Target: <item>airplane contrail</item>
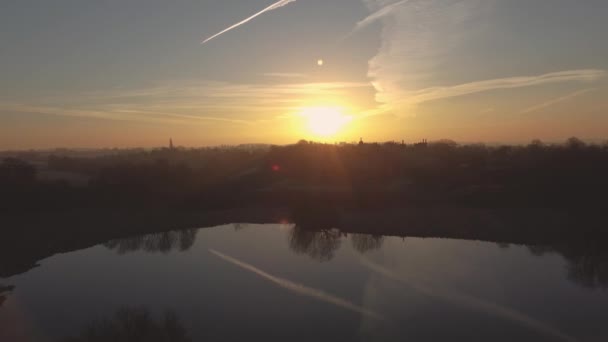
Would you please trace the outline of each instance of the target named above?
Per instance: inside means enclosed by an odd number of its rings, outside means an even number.
[[[339,297],[326,293],[318,289],[308,287],[267,273],[253,266],[212,249],[209,249],[209,252],[224,260],[229,262],[239,267],[254,273],[281,287],[296,293],[302,295],[317,299],[321,301],[335,305],[379,320],[385,319],[380,314],[373,312]]]
[[[437,298],[455,304],[460,305],[518,323],[540,333],[568,342],[577,342],[578,340],[541,321],[535,319],[519,311],[466,294],[454,291],[444,290],[433,288],[421,283],[406,275],[399,275],[392,271],[365,258],[361,258],[362,265],[381,275],[406,285],[421,293],[430,297]]]
[[[526,114],[540,110],[557,104],[566,101],[570,100],[587,93],[592,91],[595,89],[583,89],[551,100],[543,103],[532,106],[521,111],[520,114]]]
[[[249,17],[231,26],[212,36],[208,38],[201,42],[202,45],[213,39],[219,36],[248,22],[252,20],[262,14],[279,8],[288,5],[288,4],[297,1],[295,0],[281,0],[277,2]]]

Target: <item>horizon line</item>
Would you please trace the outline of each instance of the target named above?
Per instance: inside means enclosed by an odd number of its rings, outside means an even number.
[[[608,144],[608,137],[602,138],[582,138],[575,136],[571,136],[559,140],[557,139],[545,140],[537,138],[532,138],[526,141],[492,141],[458,140],[447,138],[432,139],[424,138],[413,140],[403,140],[407,146],[425,141],[430,144],[445,142],[453,142],[459,145],[474,145],[479,144],[489,146],[526,146],[537,140],[547,145],[562,145],[572,138],[576,138],[587,144],[595,145],[600,144]],[[67,147],[63,146],[47,147],[19,148],[5,149],[7,148],[0,148],[0,153],[48,152],[64,150],[75,152],[123,150],[156,150],[169,149],[168,145],[155,145],[151,146],[93,147],[80,146],[82,147]],[[334,145],[355,145],[359,144],[359,140],[343,141],[322,141],[311,139],[300,139],[291,143],[281,143],[283,144],[257,142],[226,144],[195,145],[187,146],[174,144],[174,149],[183,149],[187,150],[192,149],[219,148],[241,148],[249,146],[267,147],[278,146],[292,146],[303,140],[313,144]],[[401,144],[402,140],[397,140],[367,141],[363,138],[363,143],[367,145],[372,144],[383,144],[394,143]]]

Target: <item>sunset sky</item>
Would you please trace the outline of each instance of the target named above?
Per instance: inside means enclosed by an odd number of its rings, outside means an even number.
[[[177,145],[192,146],[251,143],[291,143],[303,138],[323,141],[386,140],[451,139],[463,142],[526,142],[536,138],[560,142],[571,136],[601,141],[608,139],[608,1],[604,0],[282,0],[115,0],[93,1],[59,0],[6,0],[0,6],[0,149],[71,147],[148,147],[166,145],[171,136]]]

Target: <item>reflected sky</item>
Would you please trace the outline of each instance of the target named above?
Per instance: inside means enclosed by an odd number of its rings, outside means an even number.
[[[608,339],[605,321],[608,304],[608,291],[572,281],[572,260],[541,248],[459,240],[388,237],[342,233],[334,230],[311,232],[289,225],[230,225],[213,228],[156,234],[115,241],[84,250],[59,255],[43,260],[40,267],[18,276],[0,280],[0,293],[5,299],[0,309],[0,341],[55,341],[80,334],[83,329],[126,308],[143,308],[152,317],[161,317],[171,311],[193,341],[207,340],[386,341],[486,340],[501,341],[600,341]]]

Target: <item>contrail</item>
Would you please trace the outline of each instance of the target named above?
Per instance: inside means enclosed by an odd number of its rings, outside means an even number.
[[[444,300],[445,301],[464,306],[512,321],[520,324],[538,332],[568,342],[577,342],[575,338],[565,334],[553,327],[515,310],[465,294],[446,290],[435,289],[427,286],[404,275],[398,275],[394,272],[365,258],[361,258],[361,263],[373,271],[388,278],[409,286],[415,290],[428,296]]]
[[[564,96],[559,97],[543,103],[527,108],[520,112],[520,114],[526,114],[547,108],[559,103],[570,100],[579,96],[587,93],[595,89],[582,89]]]
[[[324,292],[320,290],[304,286],[285,279],[274,276],[263,271],[251,265],[221,253],[212,249],[208,251],[224,260],[244,269],[252,272],[272,282],[281,287],[299,294],[320,300],[370,317],[380,320],[385,319],[381,315],[350,302],[346,300]]]
[[[233,25],[210,37],[201,42],[202,45],[213,39],[219,36],[248,22],[252,20],[262,14],[279,8],[288,5],[288,4],[297,1],[295,0],[280,0],[259,12]]]

